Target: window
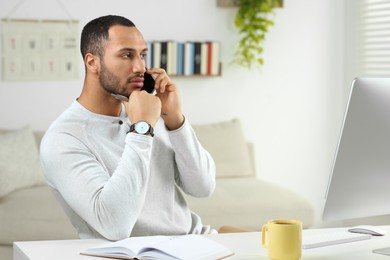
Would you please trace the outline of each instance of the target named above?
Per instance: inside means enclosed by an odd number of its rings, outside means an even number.
[[[366,76],[385,76],[390,77],[390,0],[347,0],[346,8],[347,14],[346,19],[346,56],[346,80],[350,82],[352,78]]]

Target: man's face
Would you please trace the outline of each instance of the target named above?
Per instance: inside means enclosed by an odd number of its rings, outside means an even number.
[[[144,39],[136,27],[114,26],[109,29],[109,38],[105,46],[105,53],[100,62],[100,68],[99,81],[103,88],[109,93],[113,93],[123,95],[128,97],[133,90],[141,88],[143,85],[143,75],[145,71],[145,57],[147,53],[147,48]]]

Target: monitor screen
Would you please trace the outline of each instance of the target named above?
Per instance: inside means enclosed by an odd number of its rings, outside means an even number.
[[[323,221],[345,220],[379,215],[390,214],[390,78],[357,78],[353,81],[343,121],[341,133],[339,139],[329,180],[323,216]]]

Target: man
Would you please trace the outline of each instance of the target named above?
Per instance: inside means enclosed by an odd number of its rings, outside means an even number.
[[[182,115],[180,98],[177,86],[173,83],[164,70],[159,68],[145,69],[146,44],[141,34],[132,22],[121,16],[105,16],[93,20],[84,27],[81,37],[81,51],[84,61],[86,73],[83,88],[79,98],[50,126],[43,139],[41,146],[42,163],[47,181],[81,238],[105,238],[111,240],[118,240],[133,236],[160,235],[178,235],[192,233],[208,233],[214,231],[207,226],[202,225],[200,217],[189,210],[180,190],[193,196],[200,197],[209,196],[215,188],[215,165],[210,155],[199,143],[187,119]],[[155,82],[156,96],[141,90],[145,73],[156,75]],[[112,96],[111,93],[129,97],[129,102],[121,101]]]

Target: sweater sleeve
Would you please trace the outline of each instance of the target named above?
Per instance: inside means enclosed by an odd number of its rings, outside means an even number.
[[[109,240],[117,240],[129,237],[140,212],[145,196],[147,182],[149,174],[149,166],[151,154],[152,138],[129,133],[126,137],[124,151],[116,169],[110,176],[103,164],[99,162],[99,157],[90,150],[91,144],[85,143],[87,139],[82,140],[68,133],[61,132],[48,134],[41,143],[41,159],[48,184],[58,191],[69,206],[96,231]]]
[[[175,153],[175,159],[178,171],[176,174],[176,181],[179,187],[186,193],[195,197],[206,197],[211,195],[215,188],[215,183],[216,169],[214,161],[210,154],[205,150],[199,142],[194,131],[189,123],[186,119],[183,125],[179,129],[169,132],[169,135],[172,146]]]

